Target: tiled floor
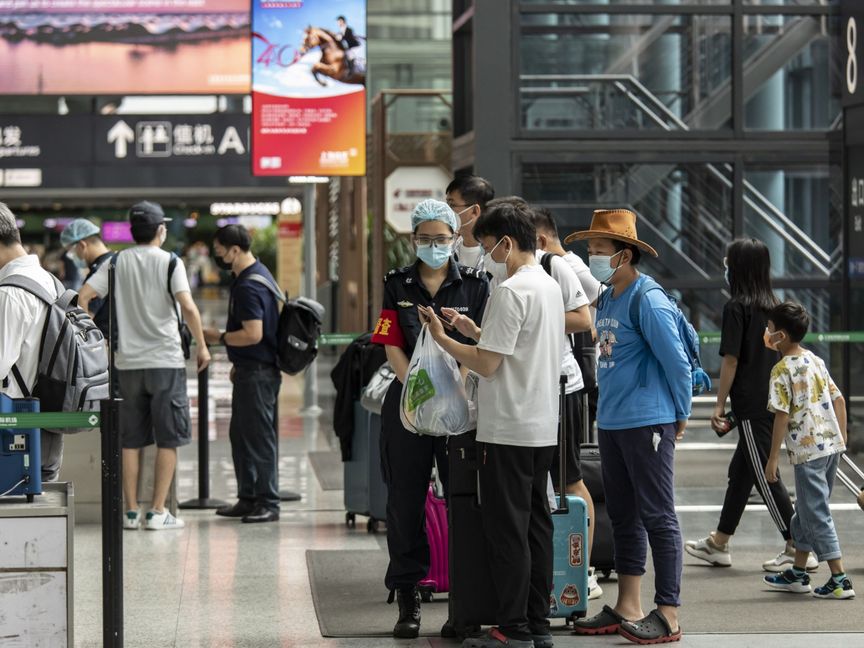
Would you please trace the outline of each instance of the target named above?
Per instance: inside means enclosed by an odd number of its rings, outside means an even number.
[[[284,504],[279,524],[249,525],[217,517],[210,511],[182,511],[188,528],[178,532],[124,532],[125,582],[125,645],[131,647],[217,647],[258,648],[305,646],[453,646],[444,640],[325,639],[320,636],[311,596],[305,557],[306,549],[378,549],[383,539],[367,534],[364,529],[345,529],[341,491],[322,491],[306,456],[309,451],[330,448],[334,438],[326,413],[318,419],[305,419],[298,414],[302,383],[287,379],[281,403],[281,485],[302,494],[301,502]],[[728,450],[689,450],[685,445],[679,454],[680,504],[685,508],[680,515],[686,538],[704,534],[716,522],[717,512],[709,508],[721,502]],[[97,525],[83,525],[75,531],[75,646],[101,647],[101,531]],[[217,410],[217,437],[211,442],[212,496],[231,500],[234,484],[225,424],[225,383],[214,380]],[[697,648],[809,646],[825,638],[812,635],[687,635],[681,645]],[[766,512],[749,510],[735,541],[737,546],[775,551],[778,538]],[[181,452],[180,499],[195,497],[197,484],[195,443]],[[844,539],[864,545],[864,516],[860,510],[835,512]],[[556,638],[556,646],[605,646],[630,644],[615,637],[590,640],[573,637]],[[819,613],[864,615],[860,600],[849,604],[821,607]],[[381,598],[381,614],[390,619],[396,612],[384,604],[383,583],[370,583],[369,596]],[[830,641],[849,646],[864,646],[864,620],[861,635],[833,636]],[[321,368],[322,402],[326,404],[331,390],[324,361]],[[694,429],[689,442],[711,442],[710,434]],[[790,628],[806,629],[806,620],[790,619]],[[838,491],[837,501],[851,501]],[[766,613],[778,613],[776,604]]]

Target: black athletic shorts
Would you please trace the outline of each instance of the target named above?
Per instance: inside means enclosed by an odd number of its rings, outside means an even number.
[[[580,445],[582,433],[582,390],[565,396],[567,435],[567,452],[565,458],[566,482],[568,486],[583,480],[580,457]],[[557,491],[560,482],[559,461],[559,448],[556,448],[551,469],[552,478]]]

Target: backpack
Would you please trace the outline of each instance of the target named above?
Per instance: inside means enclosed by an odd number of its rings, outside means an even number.
[[[694,397],[712,389],[712,383],[707,373],[703,370],[700,355],[700,346],[698,334],[679,307],[678,302],[655,281],[647,276],[630,302],[629,316],[636,332],[642,335],[640,325],[640,311],[642,299],[646,293],[652,290],[661,290],[674,307],[677,330],[691,365],[692,393]]]
[[[572,352],[582,375],[585,391],[591,391],[597,387],[597,371],[596,346],[589,330],[584,332],[574,333],[568,335]],[[541,259],[541,265],[548,274],[552,276],[551,264],[554,253],[545,253]]]
[[[279,319],[277,334],[277,365],[280,370],[291,375],[296,375],[308,367],[316,358],[318,351],[318,340],[325,311],[324,306],[314,300],[304,297],[289,299],[265,277],[259,274],[250,274],[249,279],[266,286],[279,302],[283,304]]]
[[[77,292],[66,290],[55,277],[58,297],[53,296],[37,282],[27,276],[13,275],[1,281],[0,286],[19,288],[33,295],[45,303],[48,308],[40,342],[36,384],[30,390],[17,367],[13,365],[11,372],[25,398],[39,398],[42,412],[99,411],[100,401],[109,397],[108,357],[104,336],[87,312],[77,306]],[[63,429],[55,431],[69,433],[81,431],[80,429]]]

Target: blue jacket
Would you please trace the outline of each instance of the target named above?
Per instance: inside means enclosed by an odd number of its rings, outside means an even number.
[[[630,303],[639,285],[647,279],[643,274],[620,295],[603,294],[598,301],[596,326],[599,346],[598,371],[599,398],[598,403],[598,428],[609,430],[636,428],[685,420],[690,416],[692,392],[691,366],[676,327],[675,308],[662,291],[652,290],[645,293],[639,311],[641,335],[635,331],[630,319]]]

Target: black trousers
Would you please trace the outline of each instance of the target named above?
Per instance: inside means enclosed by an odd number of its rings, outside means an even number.
[[[547,494],[547,482],[554,446],[537,448],[481,443],[478,448],[480,499],[483,525],[493,581],[499,596],[499,606],[495,620],[503,633],[511,638],[527,640],[532,633],[545,634],[549,627],[548,617],[552,584],[553,552],[553,525]]]
[[[448,486],[449,467],[446,452],[446,438],[417,435],[405,429],[401,422],[399,411],[402,384],[395,379],[387,392],[382,409],[381,460],[383,477],[388,489],[387,516],[387,541],[390,560],[384,583],[389,590],[412,588],[426,577],[430,566],[430,552],[425,525],[425,506],[434,459],[437,463],[438,473],[444,487],[445,497],[449,491]]]
[[[281,381],[281,372],[275,367],[256,366],[248,367],[236,366],[232,394],[232,411],[229,429],[232,456],[238,487],[238,499],[276,511],[280,508],[278,473],[278,436],[275,419],[277,402]]]
[[[739,440],[728,469],[728,485],[718,527],[719,532],[729,535],[734,534],[745,509],[754,484],[764,501],[771,517],[784,539],[791,539],[790,523],[794,510],[785,485],[780,479],[772,485],[768,483],[764,475],[772,440],[773,418],[767,417],[758,419],[741,420],[739,424]]]

